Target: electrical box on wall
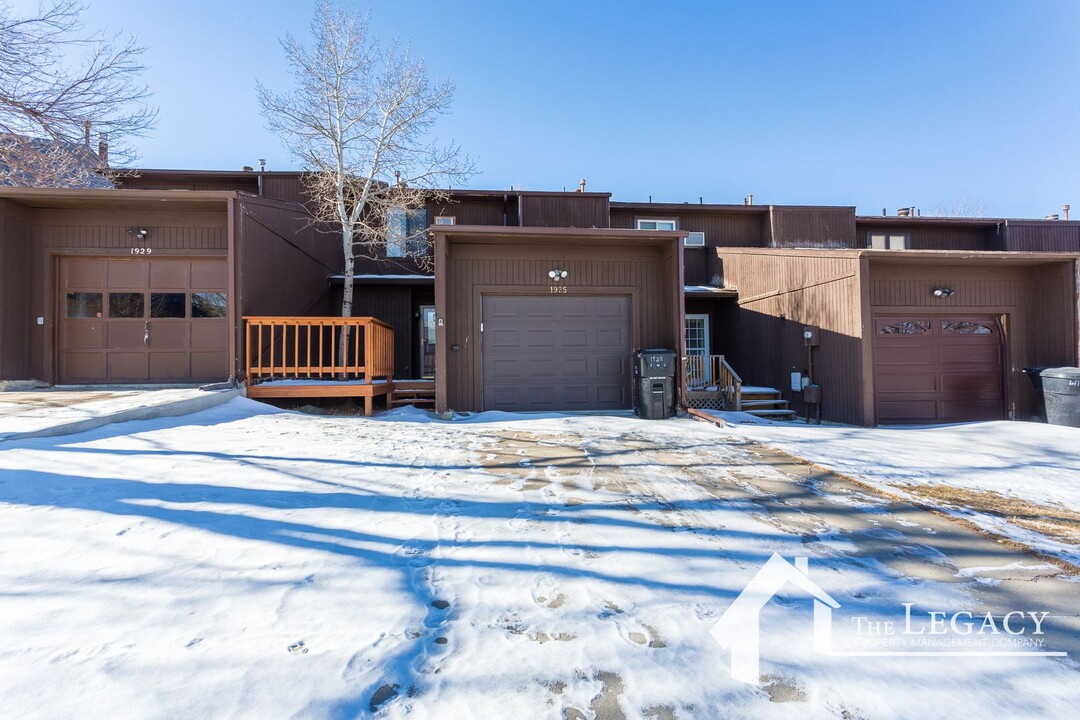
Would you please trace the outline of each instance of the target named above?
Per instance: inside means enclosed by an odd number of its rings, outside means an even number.
[[[821,386],[817,384],[808,384],[803,391],[803,398],[806,403],[820,404],[821,400]]]
[[[819,346],[819,339],[820,335],[819,328],[812,326],[805,326],[803,332],[803,336],[805,344],[808,347]]]

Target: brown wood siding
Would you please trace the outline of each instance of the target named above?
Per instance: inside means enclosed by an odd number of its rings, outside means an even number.
[[[658,209],[654,212],[635,210],[612,209],[611,214],[611,227],[615,228],[632,229],[636,227],[636,220],[640,218],[675,218],[678,222],[678,229],[694,232],[705,232],[706,247],[763,247],[768,243],[763,220],[767,215],[764,207],[761,213],[724,213],[700,211],[691,211],[672,213]]]
[[[315,316],[340,314],[340,307],[330,308],[329,276],[340,273],[344,263],[338,237],[320,232],[309,224],[309,218],[300,206],[252,196],[242,196],[238,201],[235,264],[238,316],[255,315]],[[236,323],[237,348],[242,351],[243,331],[241,323]]]
[[[1080,253],[1080,222],[1026,222],[1009,220],[1005,224],[1005,245],[1002,249],[1013,251],[1060,252]]]
[[[438,204],[431,204],[427,206],[429,224],[435,224],[435,218],[441,215],[454,217],[456,225],[505,225],[509,223],[508,216],[511,204],[511,198],[504,199],[499,197],[470,198],[466,197],[451,202]],[[512,202],[516,206],[516,198]]]
[[[31,307],[32,291],[33,248],[31,239],[28,208],[0,198],[0,380],[23,380],[32,378],[31,364],[32,330],[34,326]]]
[[[1053,263],[1028,267],[1016,266],[995,267],[902,265],[872,263],[869,288],[871,306],[875,315],[895,315],[915,309],[943,317],[952,314],[991,314],[1004,316],[1007,350],[1005,366],[1008,410],[1018,419],[1026,419],[1035,413],[1037,399],[1023,371],[1024,367],[1058,363],[1071,364],[1076,362],[1076,326],[1071,263]],[[953,288],[954,295],[943,298],[934,297],[933,290],[941,287]]]
[[[728,315],[721,324],[736,337],[724,336],[714,341],[719,353],[726,354],[745,384],[770,386],[779,390],[797,412],[804,412],[801,395],[790,391],[790,372],[808,370],[807,352],[802,335],[804,326],[820,327],[821,344],[814,351],[814,380],[822,386],[822,408],[824,419],[855,424],[863,423],[862,370],[862,327],[858,257],[836,257],[820,256],[794,257],[765,252],[732,253],[719,250],[726,285],[739,290],[738,313],[734,319]]]
[[[966,226],[938,226],[892,227],[860,224],[858,231],[858,247],[865,248],[870,247],[870,234],[906,234],[909,238],[909,249],[918,250],[957,250],[980,251],[1001,249],[997,240],[997,232],[995,228],[986,228]]]
[[[812,208],[772,206],[770,210],[771,238],[772,247],[852,248],[861,246],[856,237],[854,208],[847,207],[827,208]]]
[[[708,249],[718,247],[763,247],[766,243],[763,220],[766,215],[764,210],[760,213],[721,213],[702,211],[692,211],[672,213],[658,209],[654,212],[613,209],[611,213],[611,224],[613,228],[634,229],[638,219],[676,219],[680,230],[704,233],[706,246],[702,248],[683,248],[685,283],[689,285],[711,285],[713,280],[709,259],[716,255]]]
[[[565,246],[553,247],[455,243],[449,245],[445,279],[445,309],[440,317],[445,323],[447,406],[457,410],[479,410],[482,404],[481,350],[480,333],[481,314],[480,299],[483,292],[519,295],[548,294],[551,283],[546,273],[555,266],[568,271],[568,294],[633,295],[633,349],[648,347],[678,347],[682,331],[681,324],[671,320],[678,309],[673,307],[671,268],[664,263],[661,251],[658,247]]]
[[[308,199],[303,185],[301,176],[285,176],[263,175],[263,197],[284,202],[302,204]]]
[[[586,194],[540,194],[520,193],[519,198],[519,221],[522,226],[535,227],[598,228],[606,228],[610,226],[609,199],[608,195]]]
[[[256,194],[258,190],[258,180],[253,175],[251,179],[231,181],[192,181],[161,178],[154,176],[137,176],[133,177],[121,177],[116,182],[117,186],[123,189],[168,190],[199,190],[222,191],[240,191]]]

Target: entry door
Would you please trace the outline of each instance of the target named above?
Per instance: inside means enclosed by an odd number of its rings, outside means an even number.
[[[225,260],[89,258],[64,258],[60,268],[58,308],[58,372],[61,384],[95,383],[200,382],[227,379],[228,371],[227,281]]]
[[[420,338],[421,360],[421,376],[425,378],[435,377],[436,324],[435,319],[435,306],[420,306]]]
[[[1000,419],[1004,417],[1004,346],[1000,320],[994,316],[972,316],[912,314],[903,316],[874,316],[874,365],[876,418],[879,424],[927,424]]]
[[[709,385],[711,372],[710,364],[707,359],[710,347],[709,330],[709,314],[686,314],[685,319],[685,332],[686,354],[688,358],[688,379],[691,387],[700,387]]]
[[[628,296],[523,296],[484,296],[482,304],[482,357],[484,409],[519,411],[554,410],[610,410],[631,408],[631,304]]]

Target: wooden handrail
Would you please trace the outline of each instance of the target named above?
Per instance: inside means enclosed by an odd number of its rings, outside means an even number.
[[[388,324],[373,317],[322,317],[244,316],[246,380],[250,384],[279,379],[348,380],[392,380],[394,372],[394,329]]]
[[[725,409],[740,411],[742,380],[722,355],[689,355],[684,357],[684,377],[688,390],[703,390],[715,388],[721,395]]]

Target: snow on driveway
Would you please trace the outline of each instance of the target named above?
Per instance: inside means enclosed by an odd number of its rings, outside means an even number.
[[[872,428],[830,425],[818,426],[764,423],[740,413],[710,413],[728,422],[730,431],[891,491],[907,491],[924,500],[939,501],[953,512],[989,530],[1080,566],[1080,428],[1023,422],[986,422],[939,426]],[[969,492],[946,491],[947,487]]]
[[[685,420],[652,422],[623,417],[531,417],[488,414],[463,422],[437,422],[419,411],[394,412],[386,419],[306,416],[237,400],[197,415],[111,426],[79,435],[8,443],[0,449],[0,711],[3,718],[346,718],[365,717],[582,719],[751,717],[868,718],[971,716],[972,708],[997,717],[1068,717],[1080,701],[1080,674],[1072,658],[861,658],[824,656],[813,651],[812,609],[803,591],[789,587],[766,604],[761,615],[761,686],[733,680],[729,653],[709,633],[769,557],[810,556],[810,577],[837,601],[834,642],[855,639],[852,616],[890,617],[907,602],[922,610],[1047,611],[1044,649],[1080,651],[1075,619],[1076,580],[940,518],[784,464],[706,424]]]

